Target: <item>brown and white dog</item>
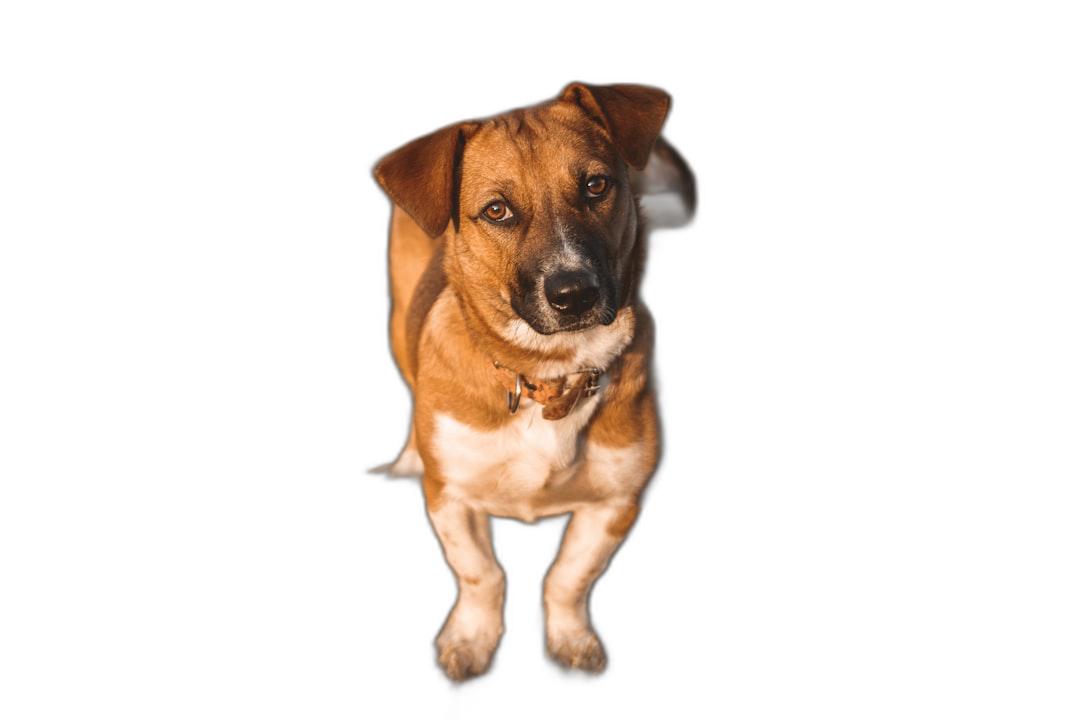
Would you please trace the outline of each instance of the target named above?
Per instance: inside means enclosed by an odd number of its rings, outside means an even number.
[[[389,471],[398,475],[421,475],[428,514],[459,585],[458,599],[436,640],[439,662],[452,679],[461,680],[485,672],[501,636],[505,578],[491,545],[490,515],[525,520],[573,512],[558,555],[544,582],[547,646],[554,659],[566,666],[599,672],[606,657],[589,621],[589,591],[637,517],[640,496],[658,461],[659,435],[656,405],[649,375],[654,328],[637,292],[645,257],[645,225],[680,225],[693,214],[694,177],[676,150],[658,137],[671,101],[663,90],[635,85],[592,86],[574,83],[552,101],[485,120],[457,123],[414,141],[383,158],[374,173],[394,204],[390,234],[392,352],[415,397],[409,442]]]

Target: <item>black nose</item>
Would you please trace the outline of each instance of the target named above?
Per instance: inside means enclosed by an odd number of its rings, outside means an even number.
[[[600,292],[599,281],[593,273],[580,271],[562,271],[549,276],[544,283],[546,297],[550,305],[558,312],[567,315],[580,315],[594,306],[598,300]]]

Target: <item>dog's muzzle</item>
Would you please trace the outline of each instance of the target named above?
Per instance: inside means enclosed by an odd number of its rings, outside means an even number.
[[[607,325],[614,321],[616,314],[616,286],[613,278],[592,268],[580,266],[572,269],[563,268],[530,276],[521,276],[521,292],[511,294],[511,304],[515,312],[536,331],[543,334],[584,330],[597,325]]]
[[[599,281],[595,273],[584,271],[561,271],[547,277],[544,282],[544,293],[550,307],[562,316],[580,316],[593,308],[599,299],[601,290]]]

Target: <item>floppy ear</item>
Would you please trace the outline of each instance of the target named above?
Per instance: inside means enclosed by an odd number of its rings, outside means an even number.
[[[654,142],[659,134],[670,105],[670,97],[661,89],[638,85],[624,84],[604,86],[593,86],[581,83],[572,83],[560,95],[560,100],[578,104],[608,131],[619,153],[628,164],[639,170],[645,166]]]
[[[462,123],[441,129],[407,144],[383,158],[374,170],[375,177],[393,201],[410,215],[432,239],[443,233],[452,218],[457,226],[457,191],[459,167],[466,137],[474,132],[476,127],[475,123]]]

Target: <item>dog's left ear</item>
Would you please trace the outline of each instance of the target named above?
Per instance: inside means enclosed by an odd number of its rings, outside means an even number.
[[[658,136],[670,106],[670,95],[657,88],[628,84],[596,86],[572,82],[560,95],[560,100],[577,104],[602,125],[606,128],[620,154],[627,163],[640,171],[648,160],[651,149]]]

